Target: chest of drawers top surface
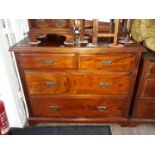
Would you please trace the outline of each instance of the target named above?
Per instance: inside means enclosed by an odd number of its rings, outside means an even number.
[[[48,39],[44,41],[43,40],[41,44],[35,45],[29,44],[28,39],[24,39],[10,48],[10,51],[19,52],[19,53],[24,52],[30,52],[28,53],[35,52],[39,52],[59,53],[93,53],[116,52],[136,52],[143,52],[145,51],[143,47],[140,45],[136,43],[134,43],[128,46],[122,48],[116,47],[114,48],[110,47],[109,48],[107,44],[97,43],[99,44],[95,47],[89,47],[83,44],[79,45],[64,45],[64,39],[62,39],[56,38],[56,39],[51,37],[51,38]]]

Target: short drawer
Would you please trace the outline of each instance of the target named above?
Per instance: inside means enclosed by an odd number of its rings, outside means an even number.
[[[95,117],[99,116],[108,117],[123,117],[125,108],[126,100],[122,99],[113,98],[109,99],[101,98],[103,99],[93,98],[48,98],[35,97],[31,98],[32,111],[34,116],[43,117],[53,117],[51,116],[58,117],[90,117],[88,116]]]
[[[39,71],[25,71],[24,70],[25,76],[27,87],[29,94],[54,94],[65,93],[67,90],[67,80],[66,73],[60,72],[51,72],[45,71],[47,72]]]
[[[130,83],[131,76],[128,74],[113,74],[95,73],[71,73],[67,76],[69,76],[69,82],[70,90],[69,88],[70,93],[75,94],[94,94],[111,95],[128,95],[128,94]]]
[[[80,69],[95,70],[105,70],[109,71],[114,70],[123,70],[121,71],[127,70],[131,70],[131,69],[133,66],[134,61],[136,56],[133,54],[99,54],[101,55],[97,54],[99,55],[81,55],[80,58]]]
[[[19,59],[20,63],[23,68],[48,68],[63,69],[67,68],[71,69],[76,68],[76,67],[75,55],[73,54],[45,54],[47,53],[41,54],[36,54],[32,53],[34,54],[20,54],[20,58]]]
[[[141,96],[146,97],[155,97],[155,79],[146,79],[143,86],[143,91],[142,89],[141,93],[142,91]]]
[[[143,118],[155,118],[155,99],[139,99],[136,104],[137,104],[136,108],[134,112],[134,117]]]

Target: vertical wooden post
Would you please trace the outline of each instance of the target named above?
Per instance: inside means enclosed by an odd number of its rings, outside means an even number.
[[[70,27],[69,25],[71,33],[73,33],[74,21],[73,19],[70,19]]]
[[[110,26],[109,31],[110,33],[114,33],[114,19],[110,19]]]
[[[81,19],[80,22],[81,22],[80,26],[81,24],[81,33],[84,33],[85,25],[85,19]]]
[[[81,19],[80,22],[81,31],[80,29],[81,32],[80,35],[81,40],[83,40],[85,28],[85,19]]]
[[[98,19],[93,19],[93,37],[92,42],[95,44],[97,44],[98,38]]]
[[[118,42],[118,38],[119,26],[120,20],[119,19],[115,19],[115,23],[114,34],[114,41],[113,42],[114,46],[116,46]]]
[[[110,19],[110,22],[109,33],[112,33],[110,34],[114,33],[114,19]],[[113,38],[108,38],[108,42],[111,43],[113,40]]]

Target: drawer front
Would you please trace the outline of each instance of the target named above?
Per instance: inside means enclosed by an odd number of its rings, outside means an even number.
[[[111,95],[127,95],[129,90],[130,80],[130,75],[124,74],[104,74],[82,73],[73,73],[69,75],[69,81],[70,89],[70,93],[75,94],[94,94]]]
[[[80,117],[93,116],[116,117],[123,117],[124,113],[125,106],[126,102],[124,99],[107,99],[87,98],[42,98],[37,97],[39,98],[31,98],[32,110],[34,116],[49,117],[53,116],[62,117]]]
[[[135,113],[135,117],[142,118],[155,118],[155,98],[154,100],[152,99],[139,99],[139,101],[138,101]]]
[[[149,61],[148,74],[149,75],[153,75],[151,74],[155,75],[155,62],[153,61]]]
[[[141,96],[146,97],[155,97],[155,79],[146,79],[144,84]]]
[[[61,55],[57,54],[21,54],[20,57],[20,63],[23,68],[51,68],[62,69],[67,68],[71,69],[76,68],[76,66],[75,55],[73,54],[59,54]]]
[[[53,94],[62,93],[66,92],[67,86],[66,87],[67,82],[66,73],[56,72],[49,72],[29,71],[25,71],[25,75],[27,86],[30,95],[31,94]]]
[[[135,60],[135,55],[133,54],[103,54],[101,55],[81,55],[80,60],[80,67],[81,69],[94,70],[108,70],[106,71],[113,70],[123,70],[121,71],[127,70],[131,70],[132,67]]]
[[[32,20],[28,20],[30,21],[33,28],[69,28],[70,26],[70,20],[68,19],[51,19],[53,20],[49,19],[30,19]]]
[[[27,86],[30,95],[31,94],[61,94],[59,93],[68,94],[93,94],[112,95],[128,95],[130,80],[131,76],[127,74],[107,74],[79,73],[73,73],[53,72],[29,71],[25,71],[25,75]]]

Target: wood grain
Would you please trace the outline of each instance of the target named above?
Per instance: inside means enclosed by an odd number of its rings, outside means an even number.
[[[145,79],[147,80],[143,81],[144,85],[143,83],[143,88],[141,92],[141,96],[144,97],[155,97],[155,79]]]
[[[99,116],[104,117],[121,117],[124,115],[124,111],[125,105],[126,100],[122,99],[114,98],[108,99],[100,98],[46,98],[35,97],[31,98],[33,114],[34,116],[47,117],[55,116],[62,117],[86,117],[90,116],[99,117]],[[58,107],[56,108],[54,110],[54,107]]]
[[[47,54],[43,53],[44,54],[33,53],[33,55],[31,54],[21,54],[20,57],[21,57],[20,60],[21,60],[20,62],[23,68],[54,68],[59,69],[72,68],[70,69],[76,68],[75,54],[51,54],[45,53]]]
[[[133,54],[101,54],[99,55],[81,55],[80,60],[80,69],[98,70],[108,71],[121,70],[121,71],[128,70],[128,71],[132,69],[134,61],[135,61],[135,55]]]
[[[148,66],[148,73],[147,74],[148,76],[155,75],[155,62],[152,60],[151,60],[147,63],[149,63]]]
[[[155,99],[139,99],[137,105],[137,107],[135,113],[136,113],[135,116],[137,118],[143,118],[147,119],[151,118],[155,118]]]
[[[113,95],[128,95],[128,93],[130,82],[130,75],[126,74],[125,75],[117,74],[107,74],[109,75],[98,73],[71,73],[68,75],[69,77],[70,92],[74,94],[94,94]],[[106,85],[107,83],[107,86],[101,86],[105,84]]]
[[[29,71],[27,70],[23,72],[25,72],[25,76],[28,89],[30,94],[42,94],[40,93],[47,94],[76,94],[93,94],[114,95],[123,95],[127,96],[129,88],[131,76],[127,74],[118,75],[120,74],[107,74],[109,75],[103,74],[92,73],[78,72],[79,73],[73,72],[69,72],[71,73],[65,72],[55,72],[41,71]],[[57,83],[53,87],[48,86],[51,82]]]
[[[25,76],[27,87],[29,94],[52,94],[63,93],[67,91],[67,80],[66,73],[60,72],[44,72],[24,71],[25,75]]]

